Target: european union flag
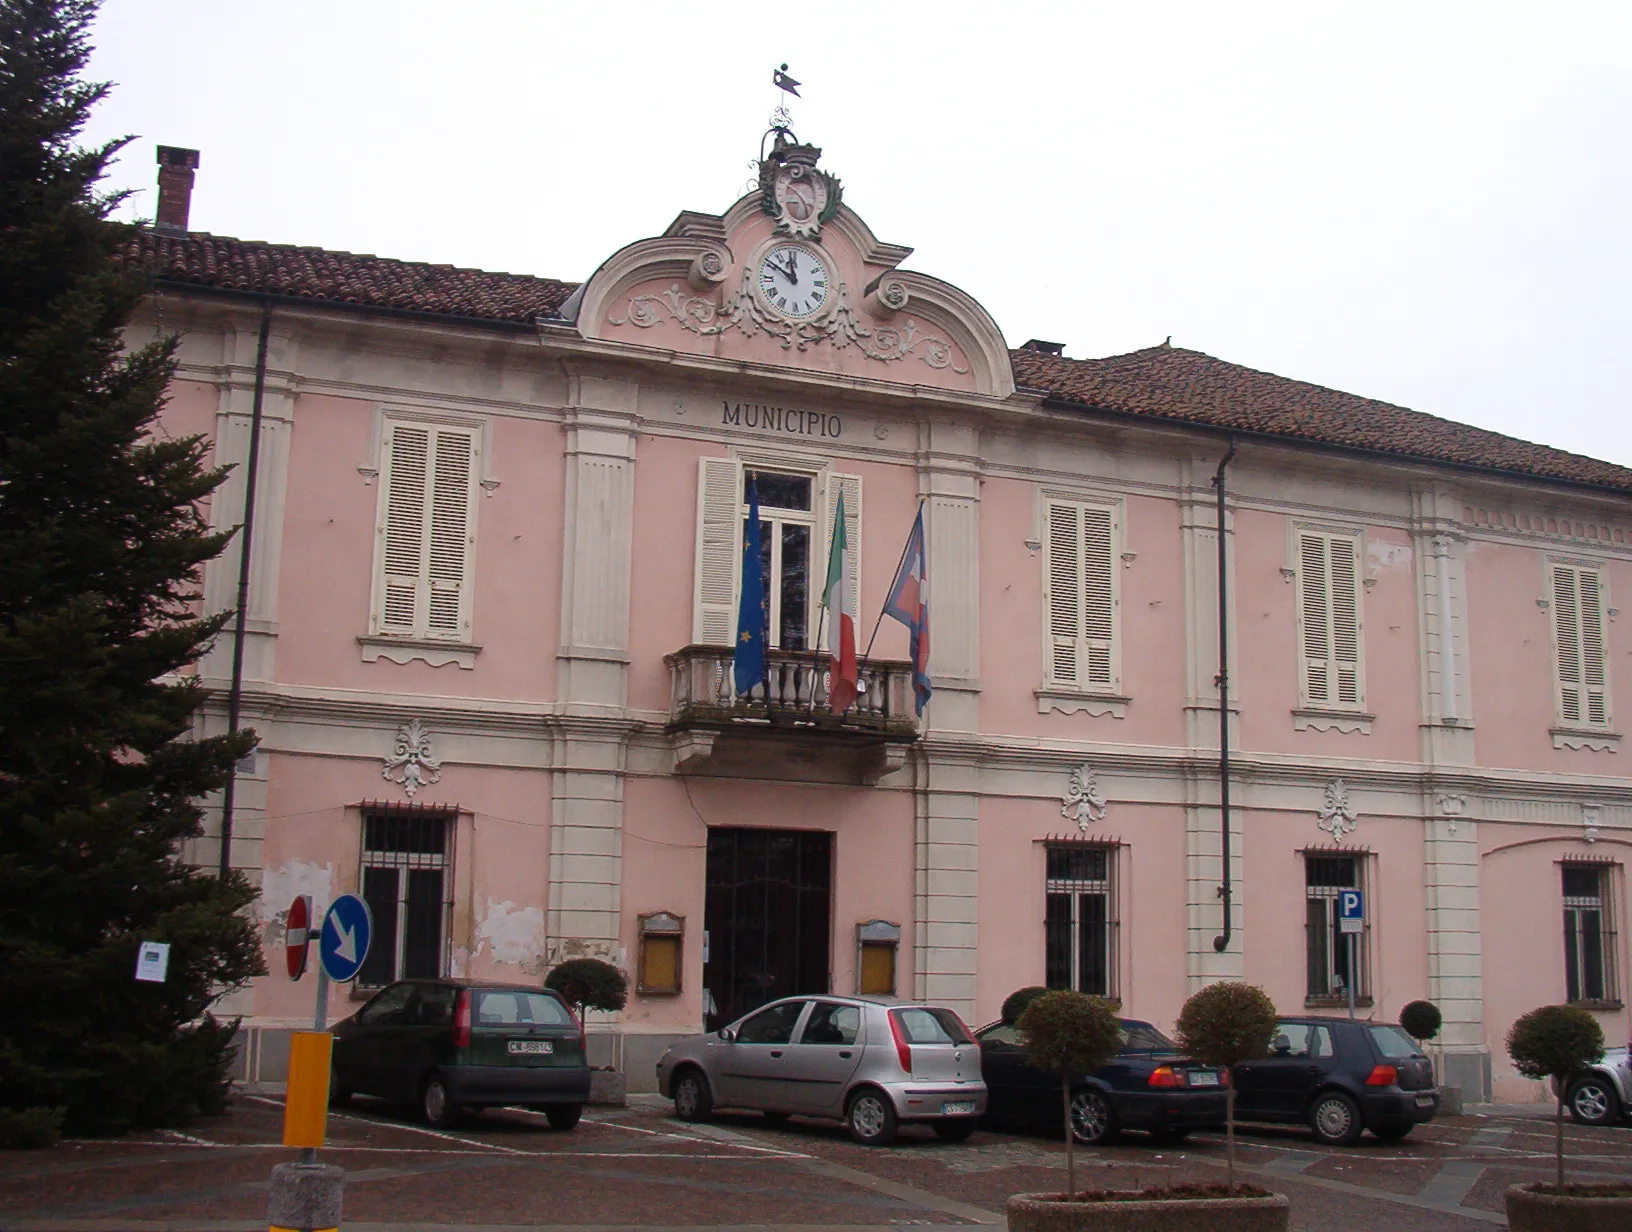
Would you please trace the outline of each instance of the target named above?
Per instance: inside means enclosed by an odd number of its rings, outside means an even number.
[[[749,510],[744,536],[737,638],[734,647],[734,672],[737,694],[742,695],[767,682],[766,645],[767,641],[768,605],[761,560],[762,537],[756,486],[750,477],[747,487]]]

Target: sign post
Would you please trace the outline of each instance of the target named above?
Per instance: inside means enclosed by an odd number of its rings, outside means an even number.
[[[1349,1019],[1355,1019],[1355,987],[1358,976],[1358,939],[1365,928],[1364,897],[1363,892],[1357,889],[1344,889],[1339,892],[1339,926],[1348,948],[1348,977],[1346,981]]]
[[[292,1034],[282,1144],[301,1148],[300,1162],[277,1165],[273,1171],[269,1205],[269,1225],[278,1229],[331,1229],[339,1227],[344,1170],[316,1162],[316,1150],[324,1144],[334,1036],[326,1029],[329,981],[344,983],[355,979],[364,964],[371,941],[372,919],[366,903],[355,895],[343,894],[330,904],[317,931],[318,965],[313,1031]],[[287,960],[291,978],[296,979],[305,971],[312,920],[310,900],[302,895],[292,905],[286,930]]]

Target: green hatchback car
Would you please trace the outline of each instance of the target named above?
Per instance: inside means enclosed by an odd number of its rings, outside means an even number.
[[[330,1096],[332,1106],[344,1105],[355,1092],[417,1105],[428,1123],[441,1128],[456,1124],[465,1108],[520,1105],[543,1111],[553,1129],[570,1130],[578,1123],[591,1086],[582,1027],[564,1001],[554,992],[535,987],[445,979],[400,981],[383,989],[357,1012],[334,1026]]]

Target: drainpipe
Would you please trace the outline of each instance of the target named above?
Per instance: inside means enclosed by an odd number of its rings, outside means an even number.
[[[241,711],[243,665],[251,568],[251,556],[265,377],[271,315],[271,301],[263,298],[258,338],[243,517],[241,528],[241,555],[238,580],[231,679],[228,700],[228,733],[238,731]],[[219,876],[224,882],[230,873],[232,834],[237,767],[235,762],[223,789]]]
[[[1228,617],[1226,510],[1226,468],[1235,455],[1238,444],[1232,435],[1227,453],[1220,462],[1212,482],[1216,490],[1217,514],[1219,671],[1218,675],[1220,726],[1219,776],[1221,817],[1222,877],[1219,892],[1223,907],[1223,930],[1213,941],[1215,952],[1223,953],[1227,947],[1233,934],[1230,816]]]

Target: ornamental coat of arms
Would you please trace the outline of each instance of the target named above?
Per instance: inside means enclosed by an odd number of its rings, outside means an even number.
[[[816,167],[821,154],[821,148],[799,144],[789,129],[775,128],[772,150],[759,164],[763,211],[774,220],[776,232],[799,238],[814,238],[837,211],[842,195],[839,179]]]

